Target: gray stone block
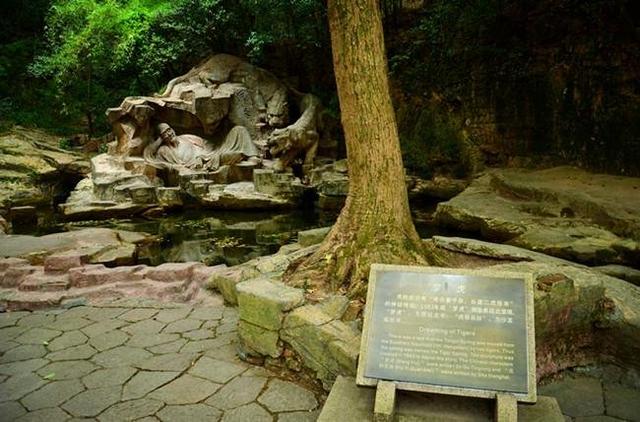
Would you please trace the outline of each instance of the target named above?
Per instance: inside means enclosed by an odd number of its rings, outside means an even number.
[[[298,242],[301,246],[305,247],[320,243],[322,242],[327,235],[331,229],[331,227],[322,227],[298,232]]]
[[[282,325],[282,321],[284,317],[284,313],[304,303],[304,294],[303,290],[286,286],[282,284],[276,284],[262,278],[258,278],[240,283],[236,286],[238,294],[239,313],[240,319],[260,327],[270,330],[278,330]]]
[[[238,324],[238,334],[244,346],[261,355],[266,355],[275,358],[279,357],[282,353],[282,348],[279,344],[279,337],[278,332],[259,327],[244,321],[240,321]]]

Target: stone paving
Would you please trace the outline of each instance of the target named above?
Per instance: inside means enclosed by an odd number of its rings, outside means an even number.
[[[314,391],[280,378],[261,367],[254,366],[240,360],[236,353],[238,315],[235,309],[220,304],[203,307],[161,304],[137,299],[125,299],[100,307],[83,306],[60,310],[27,312],[12,312],[0,314],[0,421],[45,421],[81,420],[118,421],[132,420],[159,421],[203,420],[228,422],[235,421],[316,421],[322,399]]]
[[[630,379],[629,372],[611,365],[604,368],[599,368],[586,374],[568,372],[564,378],[538,388],[539,394],[554,396],[558,402],[567,422],[606,422],[627,421],[640,422],[640,390],[636,389],[638,380]]]
[[[113,301],[106,304],[45,311],[0,313],[0,421],[54,421],[77,420],[121,421],[130,420],[154,421],[205,420],[209,421],[296,422],[316,421],[324,398],[323,394],[281,378],[259,366],[254,366],[240,360],[236,350],[238,313],[235,308],[224,306],[219,298],[207,306],[162,303],[144,299],[131,298]],[[540,387],[539,394],[556,397],[567,422],[595,422],[640,421],[640,401],[639,378],[635,372],[611,366],[577,373],[569,371],[564,378]]]

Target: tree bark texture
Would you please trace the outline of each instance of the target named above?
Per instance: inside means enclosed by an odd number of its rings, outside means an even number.
[[[395,116],[390,97],[387,66],[380,10],[377,0],[328,0],[328,10],[334,66],[347,151],[349,179],[349,193],[338,220],[318,251],[304,261],[292,265],[285,276],[292,284],[326,288],[327,282],[332,290],[343,288],[353,297],[365,296],[369,268],[372,263],[427,263],[423,244],[416,231],[410,214],[405,178]]]

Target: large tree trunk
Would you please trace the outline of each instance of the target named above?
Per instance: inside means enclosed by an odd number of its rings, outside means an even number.
[[[346,142],[349,171],[349,193],[344,207],[335,225],[317,252],[302,262],[294,263],[288,270],[286,277],[292,284],[332,290],[343,288],[354,298],[365,295],[369,268],[372,263],[428,263],[425,249],[414,227],[409,210],[407,191],[394,111],[391,104],[381,18],[377,0],[328,0],[328,9],[334,66]]]

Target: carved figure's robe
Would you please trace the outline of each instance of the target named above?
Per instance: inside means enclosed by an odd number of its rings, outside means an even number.
[[[171,166],[182,166],[193,169],[200,169],[215,170],[222,165],[235,163],[245,158],[259,155],[259,151],[251,139],[247,129],[241,126],[236,126],[229,132],[224,141],[219,147],[214,149],[203,139],[197,136],[188,134],[176,136],[175,141],[178,146],[163,145],[158,148],[153,157],[144,156],[155,164],[167,164]]]

